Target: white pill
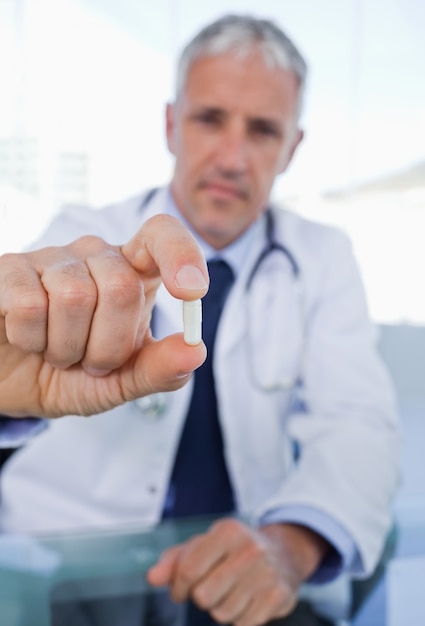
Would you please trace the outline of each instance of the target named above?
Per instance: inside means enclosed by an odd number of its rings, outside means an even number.
[[[202,303],[200,299],[190,301],[183,301],[183,313],[184,335],[184,341],[190,345],[196,345],[200,343],[202,339]]]

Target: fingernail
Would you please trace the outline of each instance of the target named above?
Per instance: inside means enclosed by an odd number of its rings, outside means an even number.
[[[178,288],[198,290],[199,289],[203,289],[207,287],[207,283],[205,278],[201,271],[197,267],[189,265],[184,265],[177,273],[175,279],[175,283]]]

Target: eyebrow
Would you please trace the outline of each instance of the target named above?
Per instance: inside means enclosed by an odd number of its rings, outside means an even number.
[[[226,113],[225,109],[218,107],[206,105],[197,105],[199,106],[195,106],[191,111],[188,112],[192,115],[195,115],[201,113],[208,113],[216,115],[225,115]]]
[[[219,116],[225,116],[229,114],[226,109],[220,107],[200,104],[194,107],[192,111],[190,111],[189,115],[196,115],[200,113],[208,113]],[[281,129],[281,125],[277,119],[273,117],[249,116],[247,119],[249,124],[264,124],[272,126],[277,129]]]

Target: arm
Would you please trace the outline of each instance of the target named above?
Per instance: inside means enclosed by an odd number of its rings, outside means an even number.
[[[314,231],[310,241],[311,257],[303,262],[307,291],[307,344],[300,409],[288,419],[290,435],[300,444],[301,455],[294,470],[272,499],[266,502],[259,513],[260,520],[271,513],[284,514],[280,519],[308,525],[309,510],[315,509],[322,517],[339,526],[351,540],[354,547],[354,557],[342,564],[353,574],[367,575],[373,571],[391,525],[391,504],[399,479],[400,449],[400,433],[393,392],[388,376],[376,352],[375,331],[369,320],[364,293],[358,270],[346,238],[336,232],[321,238]],[[315,524],[314,529],[320,533],[322,529]],[[322,527],[326,537],[326,521]]]
[[[184,385],[205,357],[205,345],[187,346],[180,334],[156,342],[150,335],[149,323],[156,292],[161,280],[174,297],[189,300],[198,298],[205,294],[208,281],[206,266],[199,249],[193,238],[177,220],[163,215],[147,221],[134,237],[122,247],[109,245],[96,237],[84,237],[65,247],[49,248],[24,254],[5,255],[0,258],[0,411],[9,416],[20,417],[28,415],[54,417],[70,413],[88,415],[105,411],[125,402],[156,391],[177,389]]]

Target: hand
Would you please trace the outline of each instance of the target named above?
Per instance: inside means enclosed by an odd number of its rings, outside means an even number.
[[[230,623],[236,626],[256,626],[276,618],[289,615],[296,606],[299,586],[317,569],[329,545],[320,537],[308,529],[290,524],[274,524],[255,530],[234,519],[226,519],[215,523],[207,533],[195,537],[164,552],[158,563],[148,571],[148,582],[155,586],[169,585],[172,598],[179,603],[191,598],[200,608],[209,612],[215,620],[221,623]]]
[[[120,404],[156,391],[174,390],[184,385],[206,356],[205,345],[189,346],[184,343],[182,333],[157,341],[153,340],[149,327],[156,291],[162,280],[170,293],[176,298],[191,300],[202,297],[207,292],[208,274],[202,254],[194,239],[178,220],[161,214],[148,220],[131,240],[122,247],[112,246],[95,237],[84,237],[65,247],[52,247],[25,254],[10,254],[0,257],[0,413],[12,416],[39,416],[54,417],[67,414],[87,415],[108,410]]]

